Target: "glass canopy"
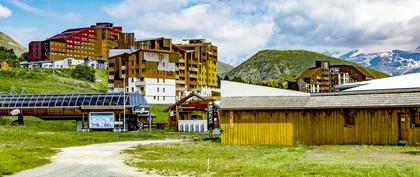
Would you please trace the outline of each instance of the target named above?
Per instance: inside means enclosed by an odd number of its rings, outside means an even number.
[[[68,107],[91,106],[124,106],[124,95],[121,93],[113,93],[111,94],[63,94],[41,95],[0,95],[0,108],[21,108],[30,107],[28,108],[37,107],[45,108],[56,107]],[[143,96],[138,93],[127,93],[125,96],[126,106],[131,107],[140,106],[144,107],[148,107],[147,102]]]

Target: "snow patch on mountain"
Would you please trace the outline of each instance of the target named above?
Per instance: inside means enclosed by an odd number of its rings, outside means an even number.
[[[415,49],[407,51],[401,50],[393,50],[385,52],[367,53],[361,53],[360,50],[352,50],[340,55],[335,53],[335,56],[339,55],[340,58],[355,62],[374,69],[393,75],[402,75],[404,74],[420,72],[420,46]]]

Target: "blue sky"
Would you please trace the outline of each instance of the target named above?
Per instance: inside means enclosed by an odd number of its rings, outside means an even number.
[[[135,32],[137,38],[145,38],[161,36],[170,37],[176,42],[184,38],[191,38],[204,37],[219,46],[219,59],[232,64],[237,64],[262,49],[305,49],[321,52],[329,50],[343,52],[356,49],[366,52],[375,52],[393,49],[413,49],[420,45],[420,0],[325,0],[321,1],[313,0],[97,0],[0,0],[0,31],[4,32],[26,47],[31,40],[42,40],[68,28],[88,26],[98,22],[107,21],[123,26],[123,30],[127,32]]]

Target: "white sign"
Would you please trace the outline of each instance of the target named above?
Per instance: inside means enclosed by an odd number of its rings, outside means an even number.
[[[89,113],[89,128],[94,129],[113,129],[114,127],[114,113],[112,112],[93,112]]]

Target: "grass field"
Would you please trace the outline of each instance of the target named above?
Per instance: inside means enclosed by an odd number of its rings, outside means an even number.
[[[74,93],[105,93],[107,90],[107,75],[106,70],[96,70],[96,80],[94,83],[73,79],[70,78],[70,69],[63,69],[61,70],[57,69],[53,71],[52,69],[31,69],[13,68],[8,71],[0,71],[0,94],[5,94],[10,93],[11,88],[15,86],[17,94],[51,94]]]
[[[201,138],[205,135],[197,134],[181,133],[155,130],[152,132],[126,132],[122,133],[106,132],[75,132],[75,121],[44,121],[40,119],[31,117],[25,119],[25,126],[19,127],[14,127],[10,126],[10,123],[13,118],[8,117],[0,119],[0,176],[14,173],[26,169],[31,168],[45,164],[49,162],[48,158],[58,152],[57,148],[98,143],[117,141],[136,140],[151,139],[174,138],[188,138],[186,139]]]
[[[152,122],[157,123],[168,123],[168,112],[163,112],[161,111],[171,105],[163,104],[150,104],[150,110],[156,117],[154,121]]]
[[[197,176],[207,176],[207,160],[206,156],[209,155],[211,160],[210,170],[212,176],[420,176],[420,151],[418,147],[402,146],[371,146],[359,145],[325,146],[306,146],[302,145],[292,146],[264,145],[223,145],[218,142],[202,141],[201,142],[177,144],[155,145],[140,146],[133,150],[126,150],[132,157],[128,164],[142,169],[155,170],[161,175],[182,174]]]

